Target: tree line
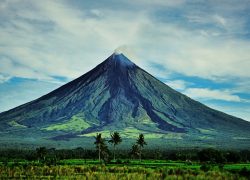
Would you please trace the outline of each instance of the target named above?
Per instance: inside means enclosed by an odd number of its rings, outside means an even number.
[[[196,149],[178,150],[151,149],[144,149],[140,159],[164,160],[183,161],[195,161],[215,163],[234,163],[243,162],[250,163],[250,151],[248,150],[239,151],[225,150],[218,150],[210,148],[200,150]],[[30,161],[39,160],[40,162],[45,161],[57,161],[65,159],[82,159],[86,159],[99,160],[98,151],[91,149],[85,149],[80,147],[73,149],[58,149],[50,148],[41,147],[32,150],[18,149],[0,149],[0,161],[2,162],[6,161],[21,160],[28,160]],[[125,159],[137,158],[139,159],[137,148],[133,145],[130,150],[126,150],[122,149],[115,152],[118,157],[116,156],[116,160]],[[135,157],[131,152],[135,147],[135,151]]]
[[[0,161],[3,162],[5,161],[22,159],[29,160],[37,160],[40,162],[56,163],[60,160],[67,159],[90,159],[102,161],[106,162],[110,162],[111,158],[116,162],[121,159],[127,159],[136,158],[141,161],[143,159],[168,160],[195,161],[215,163],[225,163],[229,162],[233,163],[242,162],[250,162],[250,151],[248,150],[237,151],[229,150],[219,150],[211,148],[205,149],[197,149],[177,150],[159,149],[155,148],[147,149],[143,149],[146,144],[147,146],[144,135],[140,134],[131,147],[126,150],[116,148],[122,143],[122,139],[119,132],[113,132],[108,139],[103,138],[101,133],[99,133],[95,136],[94,143],[96,150],[90,149],[85,149],[80,147],[73,149],[60,149],[41,147],[34,149],[0,149]],[[110,151],[107,142],[112,146],[112,152]]]

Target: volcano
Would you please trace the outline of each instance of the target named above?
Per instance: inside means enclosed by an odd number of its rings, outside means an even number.
[[[0,143],[6,147],[10,147],[18,145],[31,146],[36,146],[47,145],[55,147],[73,147],[80,146],[84,141],[86,147],[93,142],[89,142],[97,132],[101,132],[105,136],[109,136],[110,132],[116,131],[120,132],[124,139],[133,140],[140,133],[144,133],[148,141],[157,146],[179,146],[183,147],[218,146],[224,148],[229,147],[246,148],[250,148],[250,123],[241,119],[210,108],[176,91],[160,81],[139,67],[122,54],[114,53],[104,61],[93,69],[80,77],[41,97],[35,100],[0,114],[0,130],[1,132]]]

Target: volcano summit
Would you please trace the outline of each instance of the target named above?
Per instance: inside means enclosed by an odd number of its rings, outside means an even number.
[[[92,70],[78,78],[64,85],[48,94],[30,102],[0,114],[0,130],[1,132],[0,143],[7,147],[19,145],[32,146],[39,146],[44,145],[56,147],[65,147],[69,148],[74,147],[81,146],[85,143],[85,147],[92,146],[93,136],[98,132],[102,132],[104,136],[109,136],[109,132],[114,131],[118,131],[128,141],[134,138],[140,133],[144,133],[149,143],[162,147],[166,146],[171,147],[217,146],[224,148],[230,147],[235,148],[250,148],[250,123],[239,118],[234,117],[208,107],[174,90],[151,75],[136,65],[122,54],[114,53],[103,62]]]

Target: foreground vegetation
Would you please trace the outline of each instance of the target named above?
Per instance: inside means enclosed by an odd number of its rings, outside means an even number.
[[[250,151],[231,151],[211,149],[176,150],[169,151],[157,149],[146,149],[143,147],[147,144],[142,133],[139,136],[135,143],[131,145],[131,149],[125,150],[117,150],[117,146],[123,141],[117,131],[111,134],[111,139],[107,142],[100,133],[96,135],[94,144],[97,150],[87,150],[82,148],[70,149],[48,149],[44,147],[40,147],[34,150],[26,150],[10,149],[0,150],[0,179],[58,179],[127,179],[206,179],[250,179]],[[106,142],[109,143],[113,150],[111,152]]]
[[[48,165],[40,163],[37,161],[19,161],[9,162],[6,164],[0,166],[0,178],[15,178],[32,179],[36,178],[51,179],[59,178],[60,179],[64,178],[81,179],[178,179],[245,179],[249,178],[250,172],[250,164],[229,164],[225,166],[195,163],[191,164],[186,162],[178,162],[158,160],[159,161],[145,160],[141,162],[137,160],[133,161],[126,160],[103,165],[105,164],[99,164],[99,161],[75,159],[77,160],[65,160],[59,161],[57,165]]]
[[[99,162],[96,151],[88,150],[88,151],[81,148],[73,150],[48,150],[45,148],[39,148],[35,151],[30,150],[26,151],[16,150],[2,151],[0,161],[0,179],[14,178],[21,179],[102,179],[172,179],[249,179],[250,175],[250,163],[244,162],[240,159],[238,163],[229,162],[220,163],[215,161],[219,160],[215,152],[229,156],[228,152],[222,152],[211,149],[207,149],[195,152],[196,151],[172,152],[166,157],[171,157],[176,160],[171,160],[168,158],[160,160],[154,159],[145,160],[145,155],[152,155],[153,151],[144,150],[144,155],[143,160],[130,158],[113,160],[105,163],[105,161]],[[204,158],[204,154],[208,155],[207,158],[211,155],[211,159],[203,160],[198,158]],[[197,160],[190,160],[191,154],[196,155]],[[119,153],[119,157],[124,156],[126,151],[124,151]],[[12,152],[9,156],[4,157],[5,153],[9,153]],[[90,159],[85,157],[92,155],[95,157]],[[183,157],[189,157],[189,159],[184,160]],[[85,156],[80,159],[76,156]],[[18,152],[20,154],[13,154]]]

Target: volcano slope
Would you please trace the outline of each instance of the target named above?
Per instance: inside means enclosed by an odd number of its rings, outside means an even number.
[[[125,141],[124,147],[127,147],[127,143],[133,141],[137,137],[139,133],[144,133],[149,145],[148,147],[169,148],[217,147],[224,148],[250,148],[250,123],[239,118],[234,117],[208,107],[174,90],[151,75],[136,65],[122,54],[113,54],[103,62],[89,72],[51,92],[35,100],[0,114],[0,129],[1,133],[0,142],[4,147],[23,146],[27,147],[40,146],[42,145],[59,148],[71,148],[80,146],[89,147],[93,147],[93,137],[98,132],[102,132],[104,137],[108,137],[111,131],[116,131],[120,132]]]

